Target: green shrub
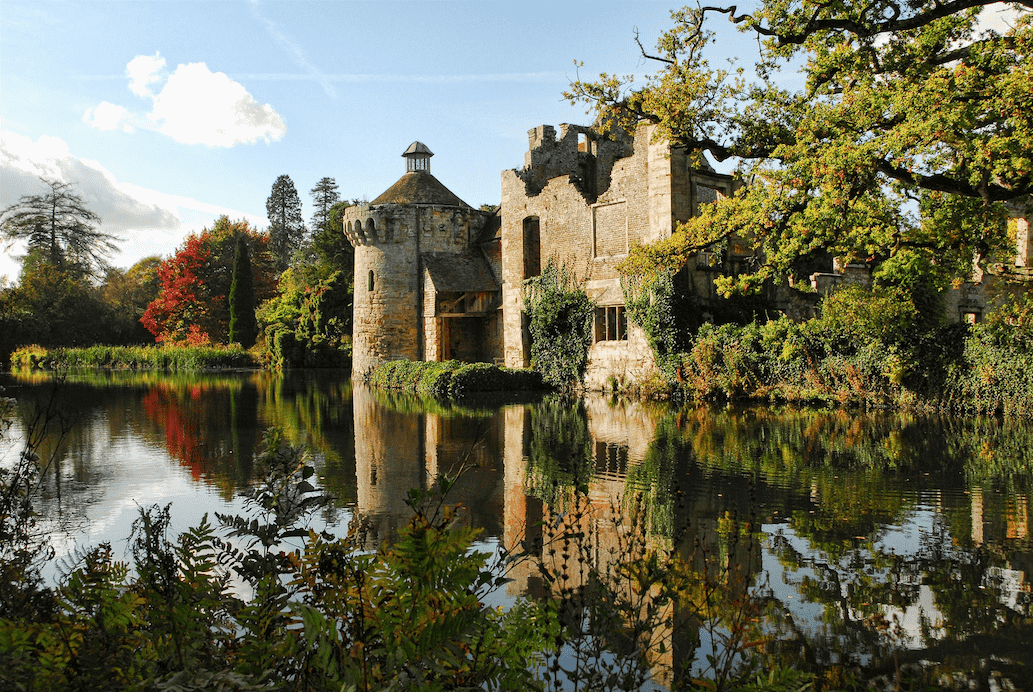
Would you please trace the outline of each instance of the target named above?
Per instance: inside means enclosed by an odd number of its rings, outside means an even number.
[[[469,363],[453,360],[438,362],[432,361],[428,362],[396,360],[382,364],[367,376],[367,382],[376,388],[402,390],[439,399],[459,398],[478,392],[540,390],[546,387],[541,374],[535,371],[503,368],[487,363]]]
[[[949,368],[946,378],[944,400],[948,408],[968,413],[994,413],[1029,416],[1033,415],[1033,356],[1033,327],[1020,323],[1009,324],[991,321],[973,327],[965,339],[961,358]]]
[[[265,342],[263,357],[272,368],[350,368],[352,348],[351,334],[352,288],[350,279],[344,272],[338,271],[310,286],[298,285],[299,278],[291,268],[284,275],[281,285],[288,285],[283,293],[265,303],[258,312],[258,317],[264,328]]]

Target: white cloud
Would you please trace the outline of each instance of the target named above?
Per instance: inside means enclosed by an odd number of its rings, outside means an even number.
[[[270,105],[258,103],[242,86],[223,73],[212,73],[203,62],[178,66],[158,95],[149,118],[159,123],[158,130],[181,143],[228,147],[238,144],[250,144],[262,139],[268,142],[281,139],[286,131],[283,119]]]
[[[134,128],[128,121],[129,113],[124,107],[104,101],[94,108],[88,109],[83,116],[84,122],[100,130],[110,131],[120,128],[129,133],[133,132]]]
[[[977,32],[993,31],[1000,35],[1004,35],[1015,26],[1018,19],[1022,14],[1028,14],[1030,10],[1023,8],[1017,8],[1009,3],[1001,2],[983,7],[978,16],[976,26]]]
[[[154,56],[137,56],[127,64],[126,73],[130,80],[129,90],[137,96],[155,98],[155,94],[150,90],[150,84],[161,82],[166,63],[165,59],[160,57],[160,53],[156,52]]]
[[[39,178],[46,177],[74,184],[89,208],[100,216],[102,229],[119,237],[120,253],[111,259],[114,265],[126,267],[149,255],[169,256],[180,245],[188,232],[208,226],[222,214],[234,219],[244,218],[258,227],[268,223],[264,217],[120,181],[99,162],[80,158],[73,155],[64,141],[57,137],[43,136],[35,140],[10,131],[0,131],[0,210],[14,203],[23,195],[40,194],[44,189]],[[23,244],[0,254],[0,276],[14,277],[19,273],[16,258],[23,250]]]
[[[84,121],[91,126],[104,130],[122,129],[130,133],[137,127],[156,130],[182,144],[199,144],[216,147],[230,147],[240,144],[250,144],[263,140],[267,142],[280,140],[286,132],[285,120],[268,104],[261,104],[240,84],[221,72],[213,72],[203,63],[179,64],[171,75],[166,76],[165,61],[158,52],[153,56],[137,56],[126,65],[130,91],[141,98],[150,99],[153,103],[151,111],[144,117],[136,116],[121,106],[105,102],[85,112]]]
[[[0,136],[0,174],[4,182],[0,189],[0,208],[16,202],[22,195],[39,194],[43,190],[39,177],[46,177],[76,184],[79,193],[92,210],[102,218],[104,229],[114,233],[136,228],[177,229],[181,223],[173,209],[145,202],[124,191],[114,176],[97,162],[81,159],[72,155],[64,141],[58,138],[44,136],[36,140],[8,131],[1,131]]]

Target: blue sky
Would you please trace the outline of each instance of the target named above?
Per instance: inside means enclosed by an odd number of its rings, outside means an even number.
[[[533,2],[473,0],[466,2],[207,0],[199,3],[180,0],[3,0],[0,4],[0,208],[42,190],[38,175],[74,183],[108,231],[122,237],[121,252],[111,260],[125,268],[146,255],[170,255],[188,232],[199,230],[223,213],[265,227],[265,203],[274,180],[283,173],[292,178],[311,218],[310,190],[322,176],[335,177],[344,198],[375,198],[404,172],[401,154],[413,140],[421,140],[435,152],[431,171],[470,205],[499,202],[501,170],[522,167],[529,129],[541,124],[590,123],[590,116],[561,98],[575,74],[574,60],[583,61],[583,77],[605,72],[643,76],[652,71],[633,42],[636,27],[647,49],[670,24],[671,3],[636,0],[617,2]],[[715,67],[731,56],[748,68],[755,54],[756,42],[724,22],[714,23],[718,36],[709,56]],[[16,279],[22,247],[0,252],[0,275]]]
[[[0,207],[40,190],[39,174],[76,183],[85,200],[103,218],[103,227],[124,239],[113,263],[124,268],[148,254],[170,255],[188,232],[210,224],[223,213],[265,226],[265,202],[276,176],[290,174],[311,218],[309,191],[322,176],[335,177],[344,198],[374,198],[404,173],[402,153],[413,140],[423,141],[433,150],[432,173],[469,204],[499,203],[501,170],[522,166],[528,130],[540,124],[588,123],[584,109],[565,103],[561,94],[575,75],[574,60],[584,61],[583,74],[648,72],[633,41],[636,27],[649,48],[670,22],[671,3],[642,0],[618,2],[428,2],[118,1],[60,2],[4,0],[0,7]],[[750,41],[730,29],[715,56],[750,49]],[[17,278],[19,246],[0,255],[0,275]]]

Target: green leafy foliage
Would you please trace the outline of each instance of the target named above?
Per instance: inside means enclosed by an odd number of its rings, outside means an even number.
[[[132,563],[119,562],[106,544],[79,554],[65,569],[50,618],[6,609],[0,619],[0,662],[4,663],[3,679],[24,690],[271,689],[314,691],[412,689],[536,689],[535,657],[544,646],[549,615],[538,606],[523,602],[506,613],[484,604],[486,596],[506,582],[485,554],[471,550],[478,531],[458,526],[456,510],[443,500],[456,478],[440,477],[432,491],[412,491],[407,499],[414,515],[395,540],[370,553],[354,529],[342,539],[307,528],[308,517],[326,501],[312,484],[314,470],[301,450],[287,445],[278,431],[269,431],[259,463],[265,476],[246,497],[247,516],[220,516],[221,532],[206,519],[174,540],[169,535],[170,507],[141,509],[130,540]],[[30,589],[27,579],[7,573],[15,588]]]
[[[1029,100],[1031,14],[1020,10],[1010,28],[1000,33],[979,27],[979,9],[993,5],[989,0],[944,4],[929,0],[910,3],[801,0],[789,3],[771,0],[741,15],[735,6],[688,7],[672,13],[673,26],[658,39],[655,53],[642,53],[658,67],[642,86],[631,87],[631,79],[604,74],[596,81],[574,81],[566,97],[595,109],[604,125],[633,129],[642,122],[656,125],[656,135],[686,149],[738,162],[737,175],[747,183],[733,196],[708,205],[659,246],[632,250],[629,263],[638,267],[660,267],[676,271],[697,251],[735,236],[751,240],[763,258],[754,270],[717,280],[721,292],[755,292],[764,281],[798,275],[799,264],[816,253],[878,265],[904,251],[924,252],[950,277],[968,278],[973,257],[985,268],[1007,248],[1006,203],[1026,204],[1033,178]],[[715,69],[706,61],[707,47],[715,39],[709,23],[729,18],[757,40],[761,51],[754,74]],[[805,83],[789,89],[785,78],[802,67]]]
[[[540,275],[526,280],[524,284],[524,309],[526,313],[531,344],[531,367],[540,372],[548,384],[561,387],[574,387],[580,384],[587,367],[588,349],[591,343],[594,306],[582,287],[575,286],[573,275],[550,258]]]
[[[339,269],[312,284],[302,283],[303,273],[298,267],[291,267],[281,276],[280,293],[262,306],[258,313],[258,320],[265,334],[265,358],[274,367],[320,367],[345,368],[350,366],[351,350],[352,286],[349,275]]]
[[[643,329],[660,370],[669,381],[674,379],[674,369],[676,365],[676,355],[684,350],[684,343],[689,335],[692,325],[684,323],[686,318],[698,312],[694,310],[690,299],[676,292],[672,273],[668,270],[661,270],[649,278],[639,277],[637,281],[629,274],[622,275],[622,287],[629,320]]]
[[[333,208],[341,199],[335,179],[331,177],[322,177],[310,192],[312,199],[314,210],[311,222],[312,236],[316,237],[325,231],[330,221]]]
[[[275,180],[266,203],[267,215],[270,223],[269,232],[269,250],[275,261],[277,270],[281,272],[289,266],[295,253],[302,245],[306,230],[302,214],[302,204],[296,188],[289,175],[283,174]]]
[[[535,371],[510,369],[487,363],[468,363],[454,360],[425,362],[402,360],[396,360],[382,364],[372,371],[366,380],[377,388],[402,390],[438,399],[458,399],[470,394],[481,392],[540,390],[548,386],[543,383],[541,374]]]

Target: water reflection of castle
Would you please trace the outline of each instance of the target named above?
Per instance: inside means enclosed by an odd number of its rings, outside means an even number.
[[[484,537],[499,539],[504,546],[542,545],[542,521],[547,511],[542,499],[529,488],[529,450],[534,435],[531,406],[512,405],[481,415],[443,415],[425,412],[414,414],[383,403],[380,394],[358,386],[353,392],[356,438],[357,505],[355,519],[369,550],[390,539],[411,514],[405,501],[410,488],[429,489],[438,473],[455,473],[461,466],[468,468],[449,494],[448,502],[461,504],[460,521],[484,530]],[[599,399],[586,402],[587,439],[584,445],[588,470],[588,513],[572,524],[568,512],[565,529],[590,535],[596,569],[605,572],[610,561],[621,555],[621,535],[613,518],[614,502],[628,493],[628,470],[644,463],[656,435],[656,419],[637,403],[614,407]],[[673,519],[692,526],[693,539],[716,546],[719,542],[719,520],[734,498],[699,494],[679,510],[694,517]],[[691,660],[694,638],[691,623],[682,623],[680,638],[673,629],[680,616],[672,611],[664,631],[655,634],[666,641],[663,665],[669,671],[675,659]],[[509,575],[508,593],[543,598],[550,591],[533,561],[523,561]],[[760,544],[754,543],[750,549],[723,555],[724,563],[737,562],[735,572],[746,584],[760,570]],[[563,583],[553,583],[552,589],[581,586],[576,573]]]
[[[544,446],[557,456],[582,453],[591,513],[568,528],[592,536],[594,566],[602,572],[621,542],[610,516],[613,499],[642,491],[654,505],[663,505],[666,529],[649,538],[659,548],[680,552],[698,574],[722,571],[725,582],[747,587],[756,582],[762,570],[762,547],[758,541],[728,544],[728,517],[753,518],[770,531],[787,525],[805,545],[803,559],[830,560],[837,545],[861,546],[864,535],[876,540],[887,528],[905,521],[915,507],[902,496],[936,498],[930,510],[945,524],[947,539],[965,551],[993,545],[1003,558],[987,569],[982,579],[999,582],[994,605],[1020,611],[1029,599],[1031,564],[1029,501],[1025,494],[987,492],[974,486],[967,493],[949,492],[951,477],[900,488],[894,484],[914,481],[878,467],[862,468],[849,464],[829,469],[807,454],[814,439],[822,440],[832,457],[838,432],[805,417],[795,423],[819,427],[818,438],[804,434],[778,453],[800,455],[788,478],[775,478],[743,462],[760,448],[771,449],[773,442],[762,433],[744,435],[737,420],[716,425],[712,418],[676,422],[637,403],[612,406],[602,398],[586,400],[583,411],[562,420],[549,419],[542,406],[512,405],[484,413],[412,412],[401,402],[385,406],[382,395],[357,386],[353,392],[357,489],[356,519],[366,532],[366,546],[372,549],[391,536],[410,516],[404,500],[410,488],[429,488],[437,474],[469,467],[447,499],[463,504],[460,520],[511,548],[526,540],[540,545],[547,511],[541,490],[551,482],[569,482],[572,468],[546,469],[534,465]],[[666,641],[663,660],[653,661],[669,672],[694,657],[696,621],[672,608],[655,635]],[[509,593],[540,598],[571,583],[548,585],[533,562],[523,562],[510,575]],[[914,597],[903,587],[884,607],[907,616]],[[919,551],[911,568],[917,576],[944,567]],[[950,595],[925,589],[925,600],[947,613]],[[693,544],[711,546],[713,561],[703,566],[689,548]],[[572,421],[579,420],[582,427],[549,437],[549,425],[578,427]],[[823,585],[804,599],[821,605]],[[682,439],[682,449],[665,452],[663,445]],[[873,434],[874,446],[881,449],[883,430]],[[668,541],[681,530],[679,546]],[[839,576],[849,581],[849,569]],[[906,434],[922,434],[920,427]]]

